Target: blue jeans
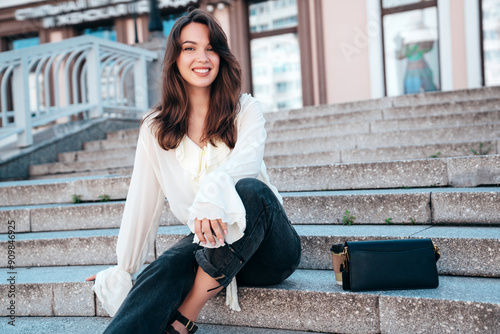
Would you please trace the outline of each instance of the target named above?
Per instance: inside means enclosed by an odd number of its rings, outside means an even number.
[[[275,195],[264,183],[256,179],[249,178],[238,181],[236,189],[246,209],[246,227],[244,236],[232,245],[209,249],[193,243],[193,234],[188,235],[166,251],[141,272],[131,290],[104,333],[162,334],[193,285],[198,266],[218,281],[219,285],[226,287],[236,275],[238,285],[261,286],[278,284],[291,275],[298,266],[301,256],[301,248],[300,239]]]

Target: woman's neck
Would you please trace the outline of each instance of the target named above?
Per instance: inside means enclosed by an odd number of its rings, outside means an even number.
[[[210,100],[210,94],[209,90],[191,89],[188,93],[190,108],[191,116],[197,119],[205,119],[206,115],[208,112]]]
[[[189,100],[190,106],[190,112],[187,135],[194,142],[200,147],[204,147],[206,145],[206,141],[202,141],[202,138],[205,131],[204,130],[205,122],[209,107],[210,97],[209,90],[191,89],[188,93]]]

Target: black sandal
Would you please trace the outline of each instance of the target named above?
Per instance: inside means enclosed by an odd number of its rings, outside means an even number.
[[[176,313],[173,319],[172,323],[176,321],[176,320],[180,322],[183,326],[184,325],[187,330],[189,334],[193,334],[197,331],[198,327],[194,322],[188,319],[179,312],[177,310]],[[166,334],[180,334],[178,331],[173,328],[172,324],[170,324],[165,331]]]

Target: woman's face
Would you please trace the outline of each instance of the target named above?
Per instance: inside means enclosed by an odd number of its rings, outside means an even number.
[[[213,50],[209,40],[209,31],[206,25],[192,22],[185,26],[181,31],[180,37],[181,51],[176,62],[180,74],[187,84],[188,89],[208,89],[218,75],[220,59],[218,54]]]

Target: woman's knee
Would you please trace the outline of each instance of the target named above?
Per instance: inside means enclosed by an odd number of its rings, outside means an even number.
[[[197,266],[194,256],[194,251],[195,247],[178,247],[178,244],[164,252],[141,272],[140,277],[144,272],[148,276],[153,275],[166,278],[172,275],[190,275]]]
[[[250,202],[254,203],[257,201],[262,201],[267,202],[277,200],[273,192],[266,184],[259,180],[255,178],[245,178],[241,179],[236,183],[235,188],[243,202],[243,203]]]

